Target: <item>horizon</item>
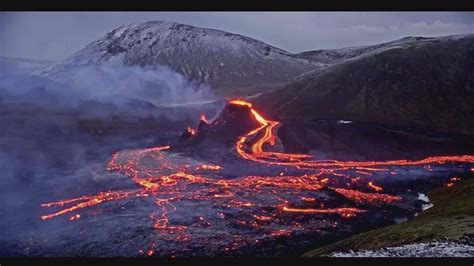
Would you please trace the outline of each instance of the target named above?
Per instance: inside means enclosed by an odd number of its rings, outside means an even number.
[[[195,27],[219,30],[252,38],[295,54],[308,51],[337,49],[373,45],[392,41],[407,37],[441,37],[455,35],[473,34],[474,22],[474,13],[470,12],[278,12],[51,12],[1,12],[0,17],[0,39],[6,40],[0,48],[0,57],[45,61],[59,61],[67,58],[90,43],[116,28],[126,25],[154,21],[160,21],[190,25]],[[28,34],[17,34],[22,31]]]
[[[411,37],[433,38],[439,38],[455,36],[474,35],[474,32],[470,33],[458,34],[447,35],[435,36],[416,36],[412,35],[406,36],[400,38],[387,41],[386,42],[369,44],[368,45],[350,46],[337,48],[319,49],[309,50],[297,52],[295,53],[291,52],[289,53],[296,54],[314,51],[333,50],[364,47],[386,43],[387,43]],[[55,60],[45,59],[35,59],[18,57],[14,57],[4,56],[0,55],[0,58],[18,60],[26,60],[40,62],[55,62],[63,60],[67,58]],[[125,26],[127,25],[122,25],[118,27]],[[84,47],[78,50],[78,51],[84,48]],[[208,28],[206,29],[210,29],[212,28]]]

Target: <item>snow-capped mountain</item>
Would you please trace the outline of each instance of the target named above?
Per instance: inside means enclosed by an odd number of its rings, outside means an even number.
[[[98,65],[116,68],[123,66],[166,66],[175,71],[196,82],[210,85],[213,90],[222,95],[237,94],[257,88],[269,88],[286,82],[295,76],[319,67],[318,63],[312,63],[289,52],[248,37],[219,30],[202,28],[176,23],[157,21],[152,21],[144,23],[132,24],[116,28],[101,38],[91,43],[64,61],[37,73],[56,79],[65,79],[75,67],[90,65]]]
[[[474,110],[474,95],[473,91],[474,85],[474,34],[470,34],[413,40],[386,45],[323,68],[307,72],[297,77],[281,89],[264,94],[255,99],[264,110],[270,110],[266,117],[275,116],[279,119],[298,119],[302,120],[331,119],[370,122],[392,125],[425,128],[451,133],[474,134],[474,124],[472,120]],[[435,109],[437,114],[433,115]]]
[[[329,65],[337,63],[360,56],[365,56],[373,53],[382,52],[390,49],[406,47],[414,43],[454,40],[469,36],[469,34],[465,35],[455,35],[439,37],[410,36],[379,44],[374,45],[362,46],[348,47],[336,49],[326,49],[307,51],[296,54],[299,57],[317,63]]]

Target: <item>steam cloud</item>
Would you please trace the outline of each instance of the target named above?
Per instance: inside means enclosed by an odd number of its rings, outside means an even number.
[[[55,71],[48,74],[39,75],[44,68],[39,68],[37,63],[32,67],[24,63],[15,65],[10,60],[7,65],[0,57],[0,218],[0,227],[5,229],[4,233],[14,232],[13,228],[28,219],[35,221],[39,214],[39,204],[52,194],[47,191],[49,182],[59,182],[60,178],[75,179],[75,183],[90,179],[91,172],[86,169],[93,163],[101,163],[110,156],[111,149],[117,149],[117,145],[143,145],[143,140],[129,140],[127,135],[120,140],[117,136],[97,136],[76,131],[80,119],[95,119],[100,122],[105,121],[109,123],[114,116],[121,120],[138,121],[137,118],[163,118],[163,123],[186,123],[197,120],[201,111],[217,113],[221,107],[217,97],[212,92],[208,86],[194,83],[165,67],[143,67],[83,65],[68,69],[49,69]],[[14,236],[9,240],[3,233],[0,239],[0,249],[9,250],[1,243],[16,241]],[[76,169],[68,173],[63,173],[64,169]],[[87,177],[79,176],[75,172],[81,173]],[[175,103],[178,107],[168,107]],[[190,101],[199,104],[189,105]],[[155,133],[161,138],[160,132]]]
[[[124,66],[116,67],[93,65],[77,66],[72,69],[53,73],[46,76],[69,85],[77,91],[81,92],[86,97],[105,99],[112,97],[123,97],[132,98],[150,101],[155,104],[170,103],[181,103],[195,101],[215,100],[216,98],[207,85],[193,83],[180,74],[172,71],[168,68],[163,66],[147,66],[143,67],[135,66]]]

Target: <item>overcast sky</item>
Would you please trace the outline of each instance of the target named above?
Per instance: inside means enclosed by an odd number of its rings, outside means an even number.
[[[219,29],[252,37],[292,52],[373,44],[384,42],[407,36],[437,36],[470,33],[474,33],[474,12],[0,12],[0,56],[48,60],[57,60],[64,59],[90,42],[117,27],[124,24],[154,20],[172,21],[202,27]]]

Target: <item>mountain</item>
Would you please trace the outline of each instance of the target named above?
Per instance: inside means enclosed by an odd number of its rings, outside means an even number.
[[[248,37],[219,30],[202,28],[176,23],[157,21],[152,21],[144,23],[134,24],[118,27],[97,40],[91,43],[64,61],[37,73],[56,79],[67,78],[74,68],[89,65],[97,65],[113,67],[130,66],[166,66],[173,70],[198,83],[209,84],[216,93],[221,95],[244,94],[250,94],[255,88],[262,89],[270,89],[282,84],[295,76],[321,66],[317,63],[312,63],[291,53],[257,40]]]
[[[320,119],[337,119],[379,123],[390,125],[426,128],[444,132],[474,134],[474,50],[474,34],[431,38],[424,38],[383,49],[377,49],[329,66],[306,73],[296,78],[283,88],[265,94],[255,99],[261,106],[262,111],[270,117],[277,117],[281,119],[311,120]]]
[[[410,43],[427,40],[431,40],[435,38],[419,37],[411,36],[384,43],[375,45],[363,46],[350,47],[337,49],[328,49],[308,51],[302,52],[296,55],[300,58],[306,59],[310,61],[324,64],[329,65],[341,62],[351,58],[353,58],[369,52],[378,51],[410,44]]]

